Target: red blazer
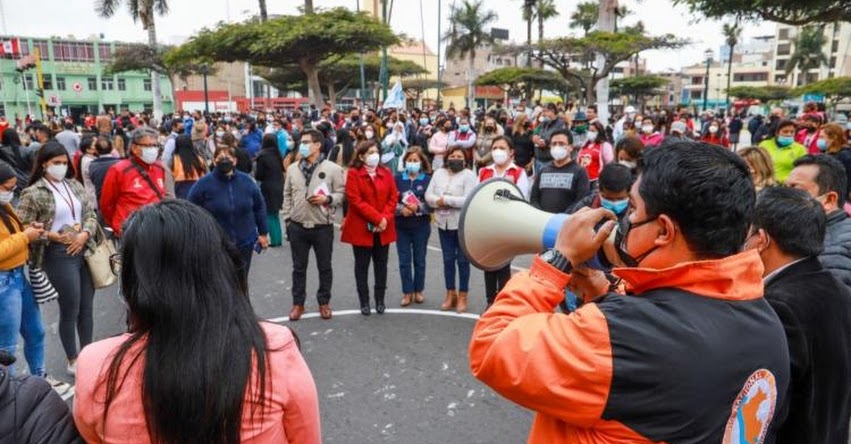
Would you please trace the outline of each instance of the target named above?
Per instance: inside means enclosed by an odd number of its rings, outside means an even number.
[[[371,223],[377,226],[384,217],[387,221],[387,229],[380,234],[381,245],[387,245],[396,241],[395,220],[395,211],[398,198],[398,192],[393,174],[389,169],[383,166],[378,166],[374,180],[370,177],[365,167],[349,169],[345,189],[346,198],[349,203],[348,212],[342,227],[341,241],[355,246],[368,247],[373,246],[373,233],[369,233],[367,224]]]

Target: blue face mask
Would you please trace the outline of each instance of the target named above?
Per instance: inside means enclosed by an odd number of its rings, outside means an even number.
[[[311,145],[302,143],[299,147],[299,152],[302,157],[305,158],[309,157],[311,155],[311,151],[310,146]]]
[[[777,139],[777,145],[782,148],[789,146],[794,142],[794,138],[792,137],[782,136],[778,136]]]
[[[410,174],[416,174],[420,172],[421,166],[420,162],[406,162],[405,165],[406,171]]]
[[[823,152],[827,150],[828,145],[827,141],[823,139],[818,139],[817,142],[817,146],[819,150]]]
[[[623,214],[627,209],[629,204],[629,200],[625,199],[616,201],[609,200],[601,197],[601,206],[606,209],[611,211],[617,215]]]
[[[426,126],[424,125],[428,125],[429,121],[429,119],[427,118],[421,118],[419,121],[421,125]]]
[[[459,131],[463,133],[465,133],[469,131],[469,125],[463,124],[459,126]]]

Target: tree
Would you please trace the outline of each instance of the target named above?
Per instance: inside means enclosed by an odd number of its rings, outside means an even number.
[[[134,22],[140,21],[148,34],[148,45],[157,52],[157,42],[155,18],[155,13],[161,16],[165,15],[169,9],[167,0],[127,0],[127,4],[131,17]],[[161,89],[159,79],[159,73],[155,70],[151,70],[153,112],[154,118],[158,120],[162,118],[163,113],[163,109]],[[122,0],[96,0],[95,10],[102,18],[109,18],[115,15]]]
[[[286,68],[295,64],[305,75],[311,102],[320,108],[324,103],[319,76],[319,65],[323,62],[332,63],[348,55],[377,50],[383,46],[398,43],[398,38],[387,25],[369,17],[364,13],[357,13],[344,8],[335,8],[308,15],[283,16],[263,22],[251,21],[230,24],[221,22],[216,29],[204,29],[175,51],[169,54],[170,59],[190,62],[202,58],[223,62],[244,61],[256,66],[275,68]]]
[[[642,110],[643,111],[647,97],[657,96],[665,93],[663,86],[669,83],[669,80],[663,77],[648,75],[628,77],[613,80],[610,85],[612,93],[619,95],[633,96],[636,101],[640,101]]]
[[[817,23],[851,21],[851,3],[847,0],[810,0],[804,1],[782,0],[761,0],[757,2],[749,2],[738,0],[673,0],[674,4],[680,4],[688,6],[693,13],[700,13],[711,19],[720,19],[726,16],[734,16],[740,19],[747,19],[757,21],[773,21],[798,26],[813,23]]]
[[[544,24],[546,21],[559,15],[559,12],[555,4],[555,0],[538,0],[535,9],[535,15],[537,19],[539,36],[538,37],[539,42],[544,40]]]
[[[173,46],[163,46],[159,51],[147,45],[141,44],[129,44],[118,47],[112,54],[112,62],[104,67],[104,74],[108,75],[131,71],[156,72],[167,77],[171,86],[170,97],[174,98],[176,79],[186,80],[190,75],[200,73],[202,64],[176,63],[166,63],[164,54],[174,50]]]
[[[534,6],[537,0],[523,0],[524,3],[522,7],[522,16],[523,20],[527,22],[527,35],[526,44],[531,46],[532,42],[532,23],[534,15]],[[527,56],[527,66],[531,67],[531,56]]]
[[[814,94],[822,94],[834,101],[840,100],[846,98],[851,98],[851,77],[836,77],[812,83],[797,89],[794,91],[794,95]]]
[[[726,98],[727,108],[729,111],[730,96],[729,91],[731,86],[732,74],[731,76],[734,51],[735,47],[737,44],[741,35],[742,30],[738,22],[731,25],[729,24],[724,24],[722,30],[726,43],[730,49],[728,59],[727,88],[728,92]]]
[[[267,9],[266,0],[258,0],[259,2],[260,15],[260,19],[263,23],[264,22],[268,20],[268,16]]]
[[[536,89],[546,89],[551,90],[564,91],[568,89],[567,85],[565,80],[555,72],[536,68],[504,67],[489,72],[481,76],[476,79],[476,85],[489,86],[498,86],[503,88],[507,91],[509,96],[516,97],[523,95],[528,99],[528,91]]]
[[[414,78],[412,79],[406,79],[402,81],[402,85],[405,92],[408,97],[414,97],[415,103],[419,104],[422,93],[427,90],[437,88],[438,83],[435,79],[421,78]]]
[[[826,42],[824,35],[822,26],[802,28],[795,42],[795,49],[786,64],[785,71],[788,76],[791,73],[797,68],[799,72],[797,85],[802,83],[801,77],[803,77],[803,84],[807,84],[807,72],[829,63],[828,59],[822,51],[822,49]]]
[[[474,69],[477,48],[485,44],[492,44],[494,40],[487,27],[497,19],[497,14],[491,10],[483,10],[483,0],[462,0],[461,5],[451,7],[449,18],[452,25],[442,39],[447,43],[446,54],[448,58],[461,57],[468,57],[469,61],[468,101],[467,106],[473,107],[475,99],[472,83],[475,76]]]
[[[587,2],[579,3],[576,10],[571,14],[569,27],[572,29],[582,29],[585,36],[596,25],[599,13],[599,4],[595,1],[589,1]]]
[[[761,87],[747,86],[739,86],[728,89],[728,93],[732,96],[744,100],[758,100],[764,103],[780,101],[788,99],[793,96],[793,92],[791,88],[780,86],[765,86]]]

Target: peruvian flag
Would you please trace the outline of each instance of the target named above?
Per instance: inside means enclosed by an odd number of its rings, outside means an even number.
[[[14,38],[10,40],[4,40],[0,46],[0,56],[15,56],[20,54],[20,41],[18,38]]]

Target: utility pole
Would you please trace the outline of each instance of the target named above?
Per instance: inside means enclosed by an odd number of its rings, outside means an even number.
[[[365,104],[366,98],[365,94],[366,90],[365,70],[364,65],[364,54],[360,53],[359,69],[360,71],[360,87],[359,94],[361,101],[361,108]],[[357,0],[357,12],[360,12],[360,0]]]
[[[713,53],[712,49],[707,49],[704,54],[706,58],[706,67],[704,83],[704,93],[702,111],[706,111],[708,102],[709,84],[710,65],[712,61]]]
[[[437,30],[438,32],[437,52],[437,99],[436,97],[437,109],[440,110],[441,108],[441,102],[442,80],[441,57],[441,48],[440,44],[441,34],[441,10],[442,0],[438,0],[438,25]]]
[[[205,114],[209,117],[209,108],[208,85],[208,75],[210,71],[209,65],[205,63],[205,64],[201,65],[200,69],[203,76],[204,99],[205,103]]]

